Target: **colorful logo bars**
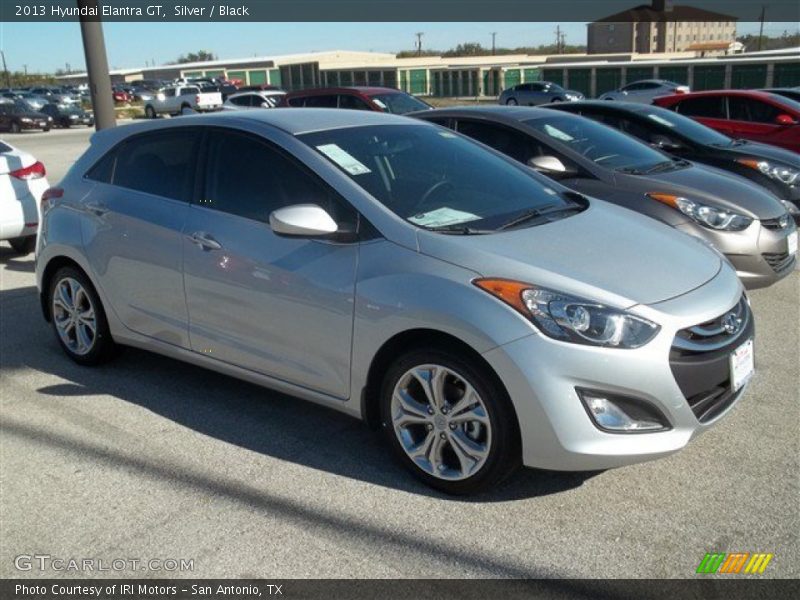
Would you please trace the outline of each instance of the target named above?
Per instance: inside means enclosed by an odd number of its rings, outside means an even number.
[[[774,555],[770,553],[706,553],[703,559],[697,568],[696,572],[700,574],[711,574],[715,573],[726,574],[759,574],[763,573]]]

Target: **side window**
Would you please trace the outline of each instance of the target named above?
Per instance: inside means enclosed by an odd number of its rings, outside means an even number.
[[[289,98],[287,101],[290,106],[295,107],[301,107],[305,105],[305,100],[307,99],[303,97],[297,97],[293,98]]]
[[[540,153],[532,149],[532,139],[521,133],[505,127],[477,121],[459,120],[457,124],[457,130],[464,135],[479,141],[522,163],[526,163],[531,158]]]
[[[339,95],[339,108],[347,109],[360,110],[371,110],[369,106],[360,98],[356,96],[347,94]]]
[[[165,97],[175,97],[175,92],[176,92],[175,88],[169,88],[165,90],[164,89],[164,93]]]
[[[651,135],[650,130],[645,126],[634,120],[624,118],[620,118],[618,124],[613,126],[630,135],[645,141],[649,142]]]
[[[312,203],[324,207],[340,225],[347,222],[355,223],[355,213],[312,173],[265,142],[253,136],[231,131],[222,132],[216,131],[209,136],[208,162],[206,168],[205,191],[200,205],[242,217],[268,223],[270,212],[292,204]]]
[[[734,120],[774,124],[776,118],[780,113],[779,109],[769,104],[760,101],[747,98],[737,97],[728,97],[729,111],[729,119]]]
[[[337,102],[337,97],[334,95],[322,95],[320,96],[311,96],[306,98],[305,107],[324,108],[336,108]]]
[[[119,150],[117,162],[112,181],[115,185],[176,200],[188,200],[194,164],[195,149],[199,136],[196,130],[177,130],[167,132],[148,134],[129,139]]]
[[[726,118],[724,103],[724,97],[720,96],[711,96],[709,97],[703,97],[691,98],[684,100],[679,103],[676,111],[687,116],[692,116],[722,119]]]
[[[117,150],[115,148],[102,157],[86,174],[86,178],[95,181],[109,184],[112,182],[117,158]]]
[[[230,99],[231,103],[238,106],[250,106],[250,95],[241,96]]]
[[[453,124],[449,117],[440,117],[442,118],[425,119],[425,120],[438,125],[446,127],[453,128]]]

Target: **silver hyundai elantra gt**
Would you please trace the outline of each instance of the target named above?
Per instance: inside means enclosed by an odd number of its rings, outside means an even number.
[[[731,266],[701,242],[646,217],[570,191],[499,154],[438,126],[384,114],[316,109],[203,115],[101,131],[58,187],[45,193],[36,268],[43,310],[67,356],[89,366],[111,358],[117,345],[130,345],[161,353],[335,408],[382,428],[400,461],[427,484],[450,493],[473,493],[495,485],[519,465],[559,470],[606,469],[672,454],[726,413],[740,397],[753,372],[753,318],[741,285]]]

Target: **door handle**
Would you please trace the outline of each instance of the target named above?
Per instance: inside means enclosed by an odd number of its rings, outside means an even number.
[[[218,250],[222,248],[222,245],[209,234],[201,231],[197,231],[188,236],[189,240],[205,250]]]
[[[88,211],[98,216],[101,216],[107,213],[109,210],[107,206],[104,203],[95,201],[90,201],[85,203],[85,206]]]

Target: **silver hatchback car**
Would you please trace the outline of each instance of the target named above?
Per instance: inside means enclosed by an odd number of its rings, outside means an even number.
[[[502,155],[435,125],[385,114],[321,109],[298,109],[195,116],[101,131],[59,186],[45,193],[36,269],[43,310],[66,354],[80,364],[97,364],[113,356],[117,344],[135,346],[197,364],[349,413],[383,429],[399,460],[427,484],[449,493],[468,494],[494,486],[520,465],[558,470],[605,469],[670,455],[722,417],[739,399],[753,372],[754,323],[743,288],[730,265],[702,243],[649,218],[573,192]]]

